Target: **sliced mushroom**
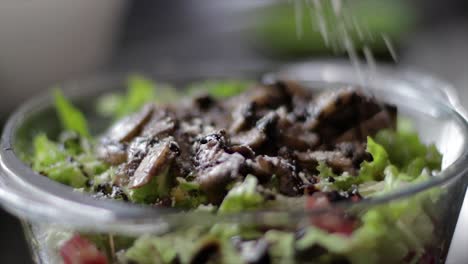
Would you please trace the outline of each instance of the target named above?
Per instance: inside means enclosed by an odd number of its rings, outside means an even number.
[[[302,182],[297,175],[295,168],[290,162],[280,157],[259,156],[253,161],[248,160],[248,164],[252,174],[258,177],[261,181],[265,182],[271,179],[274,174],[279,180],[279,191],[283,194],[290,196],[295,196],[299,194]]]
[[[283,85],[279,85],[275,84],[258,86],[252,89],[249,95],[249,99],[254,102],[257,107],[262,108],[274,109],[283,104],[289,104],[290,98],[287,93],[285,88]]]
[[[376,114],[372,117],[363,122],[359,125],[360,131],[361,136],[364,138],[375,135],[380,130],[387,128],[396,129],[396,117],[397,115],[396,108],[392,107],[387,107],[387,109],[380,112]]]
[[[232,154],[222,153],[216,161],[216,164],[210,167],[204,169],[198,172],[197,180],[200,184],[201,188],[205,191],[211,200],[214,201],[217,194],[224,192],[224,187],[228,184],[240,176],[240,171],[243,166],[245,159],[243,156],[237,153]]]
[[[138,188],[150,182],[152,178],[160,174],[169,167],[173,159],[177,156],[179,152],[179,148],[176,142],[171,140],[165,140],[155,144],[155,145],[150,148],[146,156],[141,162],[131,178],[128,187],[131,189]]]
[[[316,133],[308,131],[304,128],[302,124],[294,124],[282,131],[280,135],[282,143],[288,147],[294,150],[304,151],[307,150],[311,150],[315,148],[319,145],[320,141],[319,137]]]
[[[359,168],[362,162],[372,160],[372,156],[366,151],[366,145],[367,144],[354,141],[354,142],[350,141],[352,142],[343,142],[336,145],[336,150],[341,152],[344,156],[350,159],[351,159],[353,164],[356,169],[360,169]]]
[[[216,101],[215,100],[211,95],[207,94],[199,94],[201,95],[197,95],[193,100],[194,104],[201,110],[206,110],[213,106],[214,105]]]
[[[384,128],[391,128],[395,127],[396,108],[390,105],[377,102],[374,98],[366,96],[361,92],[352,88],[347,88],[339,90],[325,93],[315,99],[314,103],[312,103],[309,112],[310,117],[308,121],[309,128],[318,133],[323,144],[328,145],[332,145],[337,142],[352,140],[364,141],[367,135],[372,135],[377,130]]]
[[[257,120],[256,126],[252,129],[246,132],[241,133],[236,135],[231,138],[231,143],[234,145],[240,145],[247,146],[254,150],[254,151],[260,148],[270,138],[276,133],[275,129],[275,125],[278,120],[278,115],[273,111],[271,111],[258,121]]]
[[[208,167],[212,165],[212,163],[216,161],[225,151],[227,147],[226,133],[223,129],[214,133],[205,136],[197,140],[193,146],[195,154],[194,160],[197,167],[202,168]]]
[[[154,109],[153,105],[146,105],[141,111],[124,118],[119,121],[109,129],[105,136],[109,141],[116,142],[128,142],[139,134],[143,127],[149,120]]]
[[[255,158],[255,153],[249,146],[241,145],[234,145],[236,146],[232,146],[229,148],[230,152],[234,153],[238,153],[245,157],[246,158]]]
[[[127,159],[126,145],[121,143],[113,142],[102,142],[98,147],[97,145],[96,151],[97,157],[107,163],[114,166],[117,165],[124,163]]]
[[[194,149],[195,149],[196,179],[211,201],[217,203],[222,199],[222,195],[225,191],[224,187],[238,177],[245,161],[245,158],[241,155],[237,153],[229,154],[227,151],[226,140],[224,131],[220,131],[216,133],[208,135],[202,138],[195,144]]]
[[[116,178],[116,184],[122,186],[127,184],[130,178],[134,173],[147,153],[149,149],[152,144],[152,139],[140,137],[136,137],[130,144],[127,148],[126,157],[127,162],[122,164],[118,168]]]
[[[250,125],[250,123],[254,122],[255,114],[255,104],[252,102],[246,102],[248,103],[244,103],[237,106],[232,113],[232,123],[229,130],[232,133],[237,133],[243,130]]]
[[[388,107],[388,110],[382,111],[376,114],[372,117],[351,128],[336,138],[335,143],[355,141],[365,142],[367,137],[375,135],[379,131],[386,128],[392,129],[396,129],[396,111],[392,108]]]
[[[231,138],[231,142],[234,146],[236,145],[247,146],[252,149],[254,150],[260,148],[267,140],[267,135],[262,131],[256,128],[253,129],[248,131],[234,136]]]
[[[313,94],[311,90],[304,87],[299,83],[291,80],[278,80],[275,85],[280,86],[286,91],[289,96],[293,96],[307,100],[311,100],[313,98]]]
[[[144,137],[155,138],[161,138],[170,135],[174,131],[175,127],[175,121],[171,114],[165,109],[155,109],[155,110],[147,124],[143,127],[141,135]]]
[[[350,158],[344,156],[342,152],[336,151],[310,151],[306,152],[300,152],[296,153],[296,157],[299,165],[311,171],[315,171],[319,163],[324,163],[328,166],[332,168],[335,173],[339,174],[343,172],[348,172],[352,174],[356,173],[353,162]]]

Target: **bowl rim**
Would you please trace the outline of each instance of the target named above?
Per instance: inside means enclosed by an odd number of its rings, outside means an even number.
[[[50,221],[58,224],[107,232],[112,230],[125,233],[146,232],[150,231],[157,232],[166,230],[172,226],[194,223],[196,217],[200,217],[203,221],[218,222],[256,221],[279,214],[300,218],[307,215],[320,214],[325,210],[276,211],[260,210],[224,215],[214,215],[208,212],[189,212],[190,217],[180,217],[180,210],[164,208],[153,208],[106,199],[98,199],[72,191],[69,187],[53,181],[36,173],[15,154],[14,149],[15,133],[29,113],[36,111],[41,108],[50,107],[51,97],[47,92],[40,96],[27,101],[16,110],[9,118],[4,128],[0,144],[0,201],[7,210],[18,216],[35,221]],[[372,206],[407,197],[420,192],[445,184],[458,178],[468,169],[468,141],[465,141],[460,156],[436,177],[418,184],[411,185],[401,190],[370,199],[365,199],[357,203],[344,202],[335,204],[334,207],[359,206]],[[429,78],[445,89],[445,99],[437,102],[449,112],[451,117],[461,126],[464,134],[468,136],[468,123],[463,110],[457,104],[451,85],[430,75],[410,70],[398,71],[387,66],[379,66],[379,70],[385,74],[398,77],[407,76],[418,78]],[[63,85],[66,96],[73,98],[90,94],[90,89],[81,88],[101,82],[121,83],[124,77],[120,75],[116,76],[110,75]],[[327,62],[328,67],[344,67],[349,70],[349,65],[341,63]],[[323,67],[323,62],[307,63],[316,67]],[[94,94],[101,91],[94,89]]]

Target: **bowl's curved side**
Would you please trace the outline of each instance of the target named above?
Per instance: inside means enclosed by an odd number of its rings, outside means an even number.
[[[199,214],[188,217],[171,217],[175,210],[149,208],[108,200],[98,200],[86,195],[70,191],[70,188],[54,182],[33,172],[30,167],[19,158],[18,141],[23,130],[32,128],[27,124],[35,120],[36,129],[55,126],[58,121],[43,119],[38,122],[39,116],[50,115],[52,99],[46,95],[27,102],[11,116],[5,128],[1,139],[0,160],[1,175],[0,180],[0,200],[8,210],[27,219],[52,221],[81,228],[96,229],[103,231],[133,232],[144,233],[148,230],[163,230],[168,226],[189,225],[198,219],[208,218],[212,221],[237,221],[240,217],[245,221],[265,221],[275,214],[293,216],[297,219],[318,212],[255,212],[229,217],[214,217],[209,215]],[[372,90],[376,95],[407,109],[408,114],[414,111],[419,115],[412,118],[419,118],[420,130],[428,139],[447,143],[448,138],[455,139],[456,153],[440,176],[428,181],[391,194],[362,202],[359,206],[368,207],[407,197],[431,188],[449,184],[458,180],[467,171],[468,153],[468,128],[467,121],[445,100],[411,88],[416,85],[393,72],[382,79],[383,89]],[[73,83],[70,87],[65,86],[65,93],[78,102],[89,107],[95,97],[104,90],[122,86],[122,78],[109,78],[104,81],[96,82]],[[320,89],[340,80],[320,79],[309,79],[316,75],[310,74],[308,82],[313,81],[314,87]],[[337,64],[336,76],[346,70],[348,75],[352,74],[353,68]],[[433,126],[438,124],[436,133],[423,125],[429,120]],[[330,65],[323,68],[328,73],[323,76],[330,76],[334,68]]]

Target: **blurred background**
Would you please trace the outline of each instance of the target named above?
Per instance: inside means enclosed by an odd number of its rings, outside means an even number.
[[[22,0],[18,1],[1,1],[0,6],[0,125],[4,122],[8,115],[23,101],[57,83],[68,80],[74,80],[111,72],[180,72],[217,65],[218,70],[242,69],[247,70],[269,70],[283,64],[298,61],[334,58],[347,59],[346,54],[329,47],[313,24],[317,22],[316,13],[310,11],[307,1],[302,2],[298,18],[293,1],[251,0],[146,1],[102,0],[97,1],[79,0],[42,0],[36,1]],[[464,0],[394,0],[390,1],[368,0],[355,0],[349,7],[351,13],[361,21],[362,31],[355,34],[365,34],[368,40],[365,44],[372,50],[377,60],[382,63],[393,64],[398,67],[413,67],[429,72],[454,84],[458,89],[462,101],[468,107],[468,2]],[[3,263],[31,263],[18,220],[2,211],[0,215],[0,255]],[[363,46],[358,36],[353,36],[354,45],[359,49]],[[390,40],[397,57],[388,50],[385,39]],[[324,12],[325,20],[333,19]]]

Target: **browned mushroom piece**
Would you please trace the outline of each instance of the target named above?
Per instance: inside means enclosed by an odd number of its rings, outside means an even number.
[[[275,129],[275,125],[278,120],[278,116],[275,111],[271,111],[259,120],[257,122],[255,127],[248,131],[240,133],[231,137],[231,145],[238,145],[247,146],[254,150],[257,150],[265,144],[269,140],[267,139],[272,139],[272,135],[276,133]]]
[[[310,171],[315,171],[319,163],[323,163],[330,167],[335,173],[339,174],[344,172],[348,172],[352,174],[356,173],[353,163],[352,159],[347,157],[342,153],[338,151],[310,151],[306,152],[297,152],[296,157],[297,161],[300,166],[309,170]]]
[[[319,145],[320,141],[319,137],[316,133],[306,130],[302,124],[290,124],[292,125],[281,131],[280,138],[282,144],[292,149],[300,151],[310,150],[314,149]]]
[[[207,110],[213,106],[216,102],[216,100],[210,95],[205,93],[197,95],[193,98],[193,102],[195,106],[201,110]]]
[[[360,91],[352,88],[343,89],[324,93],[315,99],[309,110],[310,118],[307,123],[311,129],[319,134],[322,144],[329,145],[340,142],[352,140],[365,141],[367,136],[372,136],[379,130],[385,128],[394,128],[396,121],[396,108],[390,105],[377,102],[375,98],[367,96]]]
[[[234,145],[236,146],[231,146],[229,149],[231,153],[238,153],[245,157],[250,159],[255,158],[255,152],[249,146],[243,145]]]
[[[231,142],[234,146],[238,145],[243,146],[247,146],[250,148],[254,150],[260,148],[267,140],[267,135],[262,131],[256,128],[253,128],[253,129],[243,133],[236,135],[235,135],[231,138]]]
[[[136,137],[130,144],[127,148],[127,152],[126,163],[121,164],[118,168],[116,175],[116,184],[120,186],[126,185],[131,177],[134,173],[146,155],[152,143],[152,139],[140,137]]]
[[[279,189],[280,193],[290,196],[294,196],[298,195],[300,191],[300,187],[303,183],[299,178],[296,173],[295,167],[287,160],[283,158],[279,157],[261,156],[257,156],[254,161],[249,160],[248,162],[249,168],[252,174],[258,177],[260,181],[265,182],[269,180],[274,175],[278,177],[279,183]]]
[[[358,170],[362,162],[372,160],[372,156],[366,150],[366,144],[364,143],[353,141],[355,142],[352,141],[348,142],[343,142],[336,145],[336,150],[341,152],[344,156],[351,159],[355,168]]]
[[[123,163],[126,162],[127,158],[126,145],[121,143],[111,142],[104,142],[97,146],[96,151],[97,157],[107,163],[111,165],[118,165]]]
[[[128,142],[139,134],[143,127],[149,120],[154,109],[154,105],[146,105],[141,111],[133,114],[120,120],[109,129],[105,136],[107,138],[112,142]]]
[[[237,153],[230,154],[227,152],[226,137],[226,133],[223,131],[219,131],[200,138],[194,146],[195,158],[196,179],[207,195],[209,200],[214,203],[219,203],[222,199],[225,192],[225,186],[240,176],[240,172],[246,159],[243,156]]]
[[[160,108],[156,108],[150,118],[147,124],[143,127],[141,135],[144,137],[155,138],[162,138],[171,134],[175,129],[175,121],[172,114],[166,109]]]
[[[287,93],[284,85],[280,85],[276,83],[269,85],[260,85],[250,90],[248,97],[258,108],[265,108],[274,109],[281,105],[289,103],[290,97]]]
[[[246,102],[248,103],[243,103],[236,106],[232,112],[232,122],[230,126],[229,131],[232,133],[237,133],[245,129],[252,123],[254,123],[255,113],[255,104],[252,102]]]
[[[290,96],[295,96],[299,98],[303,98],[305,100],[311,100],[313,97],[313,93],[311,89],[308,89],[304,87],[298,82],[290,80],[280,80],[276,82],[277,87],[278,86],[282,86]]]
[[[162,141],[156,143],[149,148],[148,152],[130,178],[128,186],[131,189],[138,188],[144,185],[149,183],[152,179],[160,174],[171,165],[171,163],[175,157],[179,154],[179,148],[176,142],[171,138],[169,138]]]

